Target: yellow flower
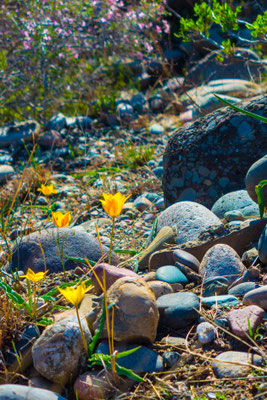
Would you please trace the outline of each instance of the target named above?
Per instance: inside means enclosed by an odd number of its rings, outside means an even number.
[[[117,217],[121,212],[124,204],[126,201],[130,196],[126,197],[119,192],[118,191],[115,195],[103,193],[104,200],[100,200],[104,209],[108,215],[109,215],[113,218]]]
[[[82,300],[85,294],[87,289],[86,288],[85,282],[83,282],[76,288],[68,287],[65,289],[58,287],[58,289],[62,295],[66,298],[66,300],[73,304],[75,307],[79,307],[78,306]]]
[[[71,219],[71,214],[72,213],[68,212],[64,214],[62,212],[58,211],[56,212],[52,212],[52,219],[54,224],[58,227],[66,227],[70,225]]]
[[[21,278],[27,277],[26,278],[29,280],[35,283],[39,281],[44,278],[46,274],[49,271],[42,272],[38,272],[36,273],[29,268],[28,269],[26,275],[22,275]]]
[[[39,191],[43,193],[43,195],[48,196],[52,194],[56,194],[57,193],[56,189],[55,189],[53,184],[48,185],[46,186],[42,184],[41,183],[41,188],[38,188],[37,191]]]

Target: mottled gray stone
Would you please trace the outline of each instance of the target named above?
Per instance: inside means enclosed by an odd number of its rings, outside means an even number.
[[[141,346],[138,350],[127,356],[117,359],[116,362],[121,366],[128,369],[132,369],[136,373],[141,375],[146,373],[161,372],[163,369],[163,361],[162,357],[155,352],[145,346]],[[120,353],[121,352],[136,348],[140,346],[140,344],[128,344],[122,343],[120,344],[115,344],[114,349]],[[108,341],[102,341],[97,348],[96,353],[105,354],[110,354]]]
[[[255,282],[243,282],[231,288],[228,293],[235,296],[239,297],[243,297],[246,293],[259,287]]]
[[[217,378],[237,378],[247,376],[251,369],[248,365],[239,365],[242,364],[251,364],[259,366],[263,365],[264,359],[258,355],[253,354],[246,352],[227,351],[218,355],[212,365],[213,370]]]
[[[238,190],[233,192],[228,193],[223,196],[216,201],[211,210],[216,215],[220,218],[223,218],[226,212],[235,211],[241,211],[243,216],[246,208],[250,207],[251,212],[251,205],[258,215],[258,206],[249,196],[246,190]]]
[[[251,305],[242,309],[233,310],[228,313],[227,319],[231,329],[234,334],[240,337],[248,337],[250,333],[250,327],[253,333],[255,333],[256,329],[263,319],[265,313],[263,309],[255,305]]]
[[[266,151],[266,146],[262,145],[266,142],[267,126],[263,122],[246,116],[234,110],[229,107],[225,107],[199,119],[192,123],[179,129],[171,136],[166,147],[163,158],[164,173],[163,180],[163,188],[166,207],[176,202],[183,191],[187,187],[191,187],[196,191],[197,195],[195,200],[208,206],[212,205],[213,199],[208,197],[206,185],[202,181],[191,178],[186,180],[186,187],[179,187],[176,185],[177,179],[182,178],[186,175],[187,171],[192,171],[191,159],[193,154],[195,156],[198,164],[210,170],[216,170],[217,175],[212,182],[212,189],[219,194],[223,192],[219,184],[219,180],[224,177],[229,178],[229,183],[223,190],[224,192],[238,190],[244,185],[244,173],[256,159],[264,156]],[[266,96],[260,96],[250,101],[245,100],[240,102],[239,106],[244,109],[260,115],[265,115],[267,104],[267,100]],[[246,123],[246,134],[240,129],[241,123]],[[226,171],[231,167],[232,171],[226,177]],[[238,166],[233,169],[232,165]],[[234,117],[234,125],[232,122]]]
[[[173,329],[182,329],[186,328],[191,325],[196,321],[198,317],[199,301],[198,297],[194,293],[186,292],[176,293],[170,294],[160,297],[157,301],[158,308],[160,313],[160,319],[159,324],[165,327],[169,327]]]
[[[267,264],[267,226],[266,226],[263,231],[260,237],[258,244],[258,250],[259,258],[262,263]]]
[[[265,285],[263,286],[258,288],[250,291],[246,293],[243,299],[244,304],[249,305],[256,305],[262,308],[266,311],[267,311],[267,285]]]
[[[173,257],[175,262],[178,262],[186,266],[187,266],[196,272],[198,272],[200,263],[198,260],[198,259],[188,252],[185,251],[181,249],[175,249],[173,253]]]
[[[6,384],[0,386],[0,399],[3,400],[37,400],[35,399],[42,400],[66,400],[65,398],[58,394],[48,390],[37,388],[22,385],[14,384]]]
[[[247,173],[245,179],[246,189],[250,197],[256,202],[257,202],[257,196],[255,190],[255,186],[259,184],[262,180],[266,180],[267,178],[267,155],[265,155],[265,156],[258,160],[252,164]],[[267,185],[261,190],[263,190],[264,198],[264,203],[267,204]],[[265,145],[265,149],[266,151],[266,147]],[[255,156],[254,161],[256,158]]]
[[[197,239],[201,233],[205,231],[212,226],[223,226],[222,222],[212,212],[202,205],[197,203],[188,201],[178,202],[174,204],[166,209],[159,215],[157,223],[156,232],[157,233],[165,226],[169,226],[173,228],[176,232],[176,244],[180,244]]]
[[[77,373],[83,358],[85,355],[85,351],[80,329],[78,322],[77,317],[69,317],[66,319],[61,320],[46,328],[42,334],[36,341],[33,346],[32,351],[33,363],[36,370],[44,377],[54,382],[65,384],[71,376],[75,376]],[[86,321],[82,319],[82,327],[87,343],[89,343],[92,338]]]
[[[82,229],[76,228],[51,228],[44,229],[39,232],[35,232],[18,239],[12,250],[12,259],[10,267],[13,271],[17,270],[22,270],[26,273],[29,266],[34,272],[45,271],[45,265],[43,257],[43,252],[45,257],[46,267],[50,273],[63,271],[62,262],[59,251],[63,249],[63,259],[65,270],[75,269],[77,263],[66,258],[68,257],[86,258],[95,262],[101,259],[102,255],[99,243],[94,237]],[[114,265],[118,264],[118,257],[113,253],[110,261]],[[102,246],[106,259],[108,259],[109,250],[106,246]]]
[[[218,276],[218,275],[227,278],[228,282],[232,283],[239,277],[240,277],[245,270],[245,267],[237,253],[229,246],[224,244],[217,244],[208,250],[201,262],[199,269],[199,273],[206,278]]]
[[[214,340],[216,336],[216,329],[211,323],[207,322],[201,322],[197,327],[197,329],[198,341],[203,344],[207,344]]]

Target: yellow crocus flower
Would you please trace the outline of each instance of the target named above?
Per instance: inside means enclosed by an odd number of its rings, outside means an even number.
[[[45,277],[45,276],[48,271],[42,272],[38,272],[36,273],[29,268],[28,269],[26,275],[22,275],[21,278],[26,278],[31,281],[35,283],[36,283]]]
[[[78,307],[84,296],[86,292],[86,286],[84,282],[83,282],[76,288],[68,287],[65,289],[58,287],[58,289],[62,295],[66,298],[66,300],[73,304],[76,307]]]
[[[126,201],[130,196],[126,197],[119,192],[115,194],[116,195],[103,193],[104,200],[100,200],[104,209],[107,214],[113,218],[117,217],[121,212],[124,204]]]
[[[48,196],[52,194],[56,194],[57,193],[56,189],[55,189],[53,184],[47,185],[47,186],[43,184],[41,184],[41,188],[38,188],[37,191],[39,191],[43,193],[43,195]]]
[[[64,214],[62,212],[58,211],[54,212],[52,212],[52,219],[54,224],[58,227],[66,227],[70,225],[71,219],[71,214],[72,213],[68,212]]]

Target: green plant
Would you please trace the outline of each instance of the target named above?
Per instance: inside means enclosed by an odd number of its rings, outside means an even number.
[[[253,341],[256,341],[258,339],[262,340],[263,339],[263,335],[260,333],[259,332],[261,328],[262,327],[258,326],[255,332],[256,333],[253,333],[250,322],[250,320],[251,319],[247,318],[248,327],[249,333],[249,335]]]
[[[259,184],[255,186],[255,190],[257,197],[258,207],[259,205],[260,218],[263,218],[264,212],[266,206],[264,200],[264,196],[263,189],[267,184],[267,180],[262,180]]]
[[[143,145],[137,146],[132,143],[131,143],[127,145],[121,150],[121,152],[124,164],[128,167],[132,169],[145,165],[148,161],[152,159],[153,156],[155,151],[155,147],[151,147],[150,145]]]

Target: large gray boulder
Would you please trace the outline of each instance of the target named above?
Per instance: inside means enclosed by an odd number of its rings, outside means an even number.
[[[26,273],[29,267],[35,272],[44,271],[45,267],[51,273],[63,271],[63,262],[65,270],[75,269],[78,263],[67,258],[70,257],[85,258],[91,261],[96,262],[101,259],[102,255],[101,249],[98,241],[93,236],[81,229],[77,228],[51,228],[44,229],[39,232],[35,232],[18,239],[12,250],[12,258],[10,267],[13,271],[22,270]],[[111,262],[114,266],[118,264],[118,258],[112,251]],[[109,250],[106,246],[102,246],[103,252],[105,256],[105,262],[108,258]]]
[[[176,131],[169,140],[163,156],[164,173],[163,178],[163,187],[166,207],[176,202],[183,191],[187,188],[193,188],[196,192],[196,201],[210,207],[222,194],[239,189],[244,185],[244,174],[255,160],[265,156],[267,127],[264,123],[254,118],[249,117],[234,110],[229,107],[225,107],[197,120],[193,123]],[[260,96],[250,101],[243,101],[237,104],[242,108],[260,115],[266,115],[267,103],[267,97]]]

